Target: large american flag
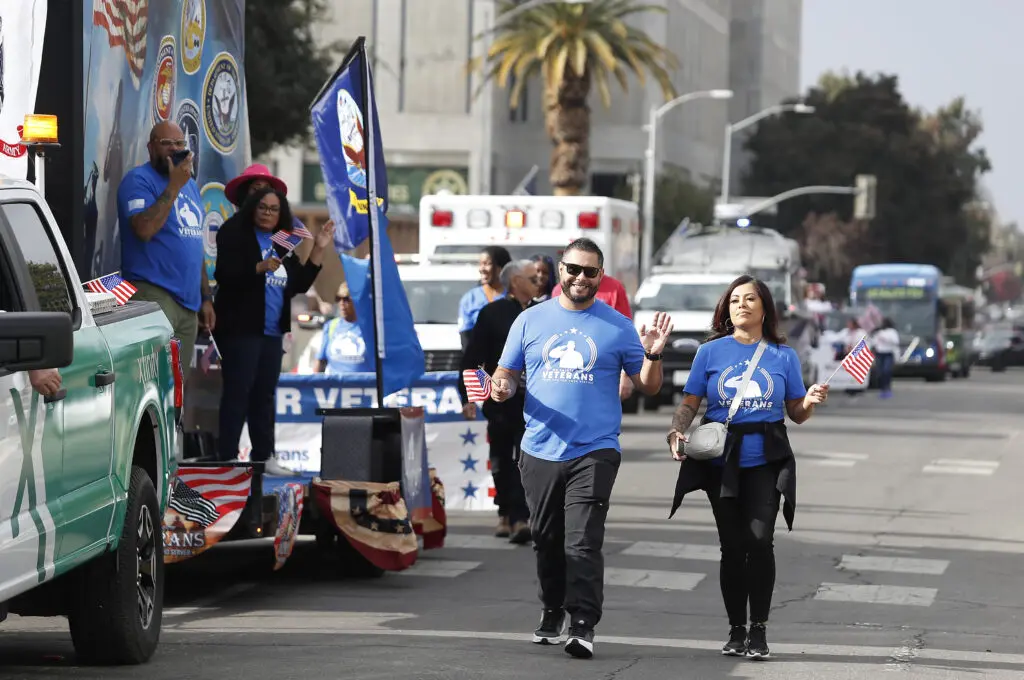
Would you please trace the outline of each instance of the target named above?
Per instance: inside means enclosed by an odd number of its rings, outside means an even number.
[[[115,273],[85,282],[83,285],[89,291],[95,293],[108,293],[113,294],[119,305],[123,305],[137,292],[137,288]]]
[[[183,467],[178,470],[177,482],[168,505],[187,519],[197,523],[206,529],[228,515],[241,512],[249,495],[252,471],[250,467]]]
[[[865,338],[862,338],[841,363],[842,368],[856,380],[860,384],[864,384],[870,374],[870,370],[875,357],[867,345]]]
[[[93,0],[93,25],[104,28],[108,35],[108,43],[110,47],[123,47],[129,66],[132,81],[136,91],[139,87],[145,64],[147,41],[148,11],[148,0]]]
[[[490,397],[491,391],[491,377],[481,368],[476,369],[465,369],[463,372],[463,377],[467,392],[467,397],[470,402],[484,402]]]

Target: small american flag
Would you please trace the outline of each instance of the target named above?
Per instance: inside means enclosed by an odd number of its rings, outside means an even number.
[[[214,362],[218,361],[220,358],[219,350],[213,338],[211,336],[210,342],[206,349],[201,356],[199,361],[200,367],[204,373],[209,373]]]
[[[232,513],[240,513],[244,507],[249,494],[251,482],[251,467],[183,467],[178,470],[177,482],[168,506],[189,520],[208,528]]]
[[[865,338],[862,338],[841,363],[842,368],[856,380],[860,384],[864,384],[868,377],[875,357],[867,345]]]
[[[468,400],[471,402],[484,402],[490,397],[491,391],[491,377],[481,368],[476,369],[465,369],[463,372],[463,379],[466,387]]]
[[[291,231],[287,231],[283,229],[275,232],[271,238],[272,242],[280,246],[289,252],[293,251],[301,242],[303,239],[312,238],[312,234],[303,226],[300,225]]]
[[[91,280],[83,284],[88,291],[95,293],[108,293],[113,294],[119,305],[124,305],[138,289],[117,274],[110,274],[103,277]]]

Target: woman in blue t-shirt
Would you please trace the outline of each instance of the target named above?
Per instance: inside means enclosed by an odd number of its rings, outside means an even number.
[[[778,329],[778,314],[768,286],[747,275],[733,280],[715,308],[710,339],[698,349],[667,439],[673,457],[681,462],[671,514],[675,513],[686,493],[704,489],[712,506],[721,544],[720,582],[731,631],[721,653],[758,659],[770,656],[765,631],[775,580],[773,535],[781,498],[785,498],[783,513],[791,531],[795,505],[795,461],[786,430],[785,415],[799,424],[811,417],[815,406],[827,400],[828,385],[804,386],[799,358]],[[743,395],[740,406],[730,422],[723,455],[710,461],[692,460],[677,451],[688,439],[686,433],[705,398],[708,402],[703,422],[726,422],[733,398],[762,338],[767,343]],[[747,633],[748,601],[750,629]]]
[[[482,308],[491,302],[505,296],[506,292],[500,281],[500,274],[503,267],[511,261],[511,257],[506,248],[499,246],[488,246],[481,251],[479,263],[480,285],[473,288],[466,292],[460,300],[458,312],[458,326],[463,352],[468,345],[470,334],[476,323],[477,316]]]
[[[214,303],[218,321],[214,335],[221,358],[222,392],[219,415],[218,457],[222,460],[236,459],[242,426],[248,421],[252,462],[265,462],[269,474],[288,474],[275,462],[275,394],[282,363],[284,335],[291,330],[291,299],[306,292],[319,274],[325,249],[333,242],[334,224],[328,221],[315,236],[314,245],[306,262],[273,240],[274,234],[292,226],[292,216],[284,193],[271,188],[260,188],[249,194],[238,213],[224,223],[217,232],[216,293]]]

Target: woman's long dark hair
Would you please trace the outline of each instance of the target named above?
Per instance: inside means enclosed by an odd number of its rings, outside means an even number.
[[[743,275],[732,281],[718,302],[714,312],[711,333],[708,340],[713,340],[732,335],[734,330],[730,316],[730,300],[735,288],[747,284],[753,284],[761,301],[764,312],[764,320],[762,326],[762,337],[773,344],[780,345],[786,343],[786,336],[780,332],[778,325],[778,314],[775,303],[769,288],[765,283],[749,275]]]
[[[542,294],[550,296],[559,285],[557,273],[558,271],[553,260],[550,256],[541,254],[536,254],[530,259],[536,263],[544,263],[548,271],[548,281],[547,290],[542,291]]]
[[[273,231],[275,232],[282,229],[292,229],[292,215],[288,201],[284,195],[269,187],[257,190],[245,199],[239,211],[239,219],[242,224],[250,228],[255,228],[255,213],[260,202],[266,195],[273,194],[279,198],[280,210],[277,223]]]

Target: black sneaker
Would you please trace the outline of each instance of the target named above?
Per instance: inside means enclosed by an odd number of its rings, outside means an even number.
[[[534,632],[532,642],[536,644],[549,645],[555,645],[561,643],[565,624],[565,614],[563,609],[543,609],[540,623]]]
[[[594,642],[594,633],[593,629],[584,625],[582,621],[577,625],[570,625],[568,632],[568,638],[565,645],[565,652],[576,658],[588,659],[593,656]]]
[[[770,658],[770,653],[766,638],[766,629],[763,623],[751,624],[747,644],[747,649],[746,654],[748,658],[757,660]]]
[[[732,626],[730,630],[730,636],[729,641],[722,647],[722,654],[729,656],[745,656],[747,649],[747,632],[745,626]]]

